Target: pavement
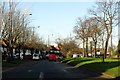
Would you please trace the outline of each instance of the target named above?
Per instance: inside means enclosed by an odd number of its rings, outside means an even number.
[[[20,65],[16,67],[4,70],[3,69],[2,76],[2,80],[27,80],[25,79],[34,80],[116,80],[114,79],[109,76],[106,79],[103,75],[103,74],[96,73],[91,71],[89,71],[86,69],[79,69],[72,66],[68,65],[64,63],[51,61],[50,62],[47,60],[42,60],[38,61],[33,61]]]

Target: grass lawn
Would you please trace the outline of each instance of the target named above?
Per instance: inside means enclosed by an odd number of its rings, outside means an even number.
[[[77,68],[83,68],[81,67],[86,68],[91,70],[98,71],[100,73],[106,73],[114,77],[120,76],[120,60],[116,59],[105,59],[105,61],[106,62],[102,63],[102,59],[98,58],[79,58],[73,59],[69,58],[71,59],[65,59],[65,61],[68,61],[66,63],[76,67]]]
[[[72,58],[64,58],[63,57],[62,62],[65,63],[69,61],[74,59]]]

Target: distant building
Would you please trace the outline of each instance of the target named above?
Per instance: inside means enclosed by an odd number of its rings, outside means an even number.
[[[94,56],[95,52],[95,48],[91,49],[93,50],[88,50],[86,54],[86,48],[85,51],[85,56],[91,57]],[[102,54],[104,54],[104,49],[100,48],[97,48],[96,51],[96,55],[99,56]],[[108,50],[107,53],[107,57],[110,57],[111,55],[111,50]],[[83,48],[79,48],[81,53],[83,54]]]
[[[78,56],[79,55],[75,53],[74,55],[73,53],[73,58],[77,58]]]

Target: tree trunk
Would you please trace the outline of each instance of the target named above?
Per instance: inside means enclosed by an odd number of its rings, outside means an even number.
[[[120,52],[120,40],[119,38],[118,47],[118,53],[117,56],[119,60]]]
[[[26,51],[24,47],[23,52],[23,58],[25,61],[25,55]]]
[[[85,40],[83,40],[83,58],[85,55],[85,47],[84,49],[85,45]]]
[[[86,38],[86,57],[88,57],[88,38]]]
[[[94,42],[95,46],[95,52],[94,50],[95,55],[94,53],[94,58],[96,58],[96,51],[97,53],[96,47],[96,43],[98,42]]]
[[[104,53],[104,57],[105,59],[107,55],[107,51],[108,45],[109,37],[108,35],[105,43],[105,49]]]
[[[91,40],[90,45],[90,49],[92,55],[92,45],[93,47],[92,42]]]
[[[8,60],[6,61],[10,61],[13,60],[13,48],[12,47],[8,47]]]
[[[20,52],[21,46],[19,43],[18,47],[19,59],[20,61],[20,56],[21,50]]]

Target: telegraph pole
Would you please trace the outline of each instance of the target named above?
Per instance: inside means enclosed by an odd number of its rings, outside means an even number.
[[[23,14],[23,29],[24,27],[23,34],[23,59],[25,59],[25,55],[26,51],[25,47],[26,39],[26,31],[25,18],[25,14]],[[33,14],[28,14],[31,15]]]
[[[8,53],[10,58],[12,59],[13,58],[13,54],[12,43],[12,3],[11,5],[12,1],[10,0],[9,3],[9,52]]]

